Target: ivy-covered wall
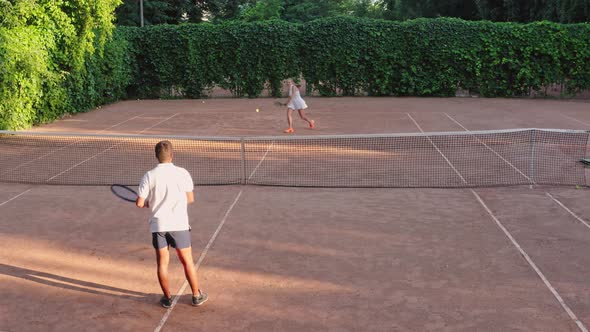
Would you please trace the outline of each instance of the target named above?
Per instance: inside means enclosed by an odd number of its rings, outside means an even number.
[[[85,111],[101,104],[127,98],[205,97],[207,89],[217,86],[230,90],[237,96],[257,97],[267,87],[273,96],[281,96],[282,80],[289,78],[304,78],[309,88],[325,96],[344,95],[399,96],[454,96],[458,88],[489,97],[523,96],[556,84],[563,86],[566,95],[590,89],[590,24],[565,25],[546,22],[523,24],[462,21],[458,19],[420,19],[402,22],[351,18],[322,19],[303,24],[274,21],[247,23],[160,25],[143,28],[119,27],[114,30],[110,21],[92,11],[77,13],[86,20],[73,21],[51,6],[64,7],[66,2],[45,0],[22,3],[45,3],[33,19],[22,22],[6,20],[0,23],[0,128],[17,129],[52,120],[66,113]],[[117,0],[99,0],[104,6],[112,6]]]
[[[140,68],[130,86],[130,91],[140,97],[166,97],[168,91],[179,92],[187,97],[200,97],[207,88],[216,85],[232,90],[238,96],[258,96],[267,83],[275,96],[279,96],[280,81],[290,77],[304,77],[312,89],[326,96],[341,95],[452,96],[460,88],[489,97],[502,96],[506,97],[528,95],[532,92],[554,84],[563,85],[567,94],[590,88],[590,24],[563,25],[547,22],[524,24],[462,21],[458,19],[420,19],[403,22],[347,18],[317,20],[304,24],[293,24],[280,21],[256,23],[207,24],[151,27],[141,30],[137,28],[124,28],[134,49],[135,68]]]

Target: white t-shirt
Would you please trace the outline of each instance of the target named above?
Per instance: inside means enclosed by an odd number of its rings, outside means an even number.
[[[147,172],[143,177],[139,186],[138,195],[148,201],[152,213],[149,220],[151,233],[158,232],[180,231],[190,229],[187,208],[187,200],[186,193],[193,191],[194,187],[192,179],[188,171],[171,163],[160,163],[153,169]]]

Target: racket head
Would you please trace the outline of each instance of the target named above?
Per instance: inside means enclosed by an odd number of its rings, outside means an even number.
[[[135,203],[138,197],[138,195],[136,191],[129,187],[124,185],[114,184],[111,187],[111,189],[112,193],[121,199],[122,199],[126,201]]]

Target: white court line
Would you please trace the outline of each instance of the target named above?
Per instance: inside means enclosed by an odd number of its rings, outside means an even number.
[[[265,159],[270,150],[274,144],[274,141],[272,141],[272,142],[268,148],[260,162],[257,165],[248,178],[248,180],[250,180],[262,163]]]
[[[577,317],[563,299],[557,291],[552,285],[526,252],[522,248],[509,232],[504,226],[496,217],[488,207],[477,193],[473,190],[470,190],[478,201],[490,216],[494,220],[497,225],[504,233],[525,259],[538,276],[543,282],[560,304],[561,306],[578,327],[580,331],[589,332],[584,325]]]
[[[17,198],[30,191],[31,190],[33,189],[31,188],[29,189],[28,189],[13,197],[4,202],[0,203],[0,206],[2,206],[11,201]]]
[[[469,183],[464,179],[464,178],[458,171],[454,166],[448,159],[431,139],[430,136],[426,136],[429,141],[433,146],[445,160],[452,168],[465,184]],[[406,113],[408,117],[412,120],[419,130],[423,133],[425,133],[423,129],[421,127],[413,118],[409,113]]]
[[[84,160],[57,174],[53,176],[46,180],[46,182],[49,182],[58,177],[81,165],[82,164],[86,163],[86,162],[95,158],[112,149],[122,143],[118,143]]]
[[[156,120],[163,119],[166,117],[159,116],[161,117],[157,117],[143,116],[138,117],[141,119],[150,120]],[[183,114],[181,113],[176,113],[179,114]]]
[[[177,113],[173,115],[160,121],[152,126],[145,129],[139,132],[139,134],[141,134],[148,130],[149,130],[157,126],[162,123],[167,121],[175,117],[181,113]]]
[[[100,130],[99,133],[119,126],[129,121],[133,120],[137,118],[139,118],[144,114],[140,114],[138,115],[133,117],[118,123],[111,126],[107,128]]]
[[[554,201],[561,207],[569,213],[575,218],[582,223],[587,227],[590,228],[590,225],[583,219],[578,216],[572,211],[564,204],[558,200],[553,196],[550,193],[546,192],[547,197],[548,196]],[[564,117],[582,124],[586,126],[590,127],[590,124],[579,120],[575,118],[563,114],[559,114]]]
[[[590,228],[590,225],[584,220],[578,216],[564,204],[560,201],[558,200],[548,192],[545,192],[545,194],[571,215],[587,227]],[[453,121],[458,125],[468,132],[472,132],[470,130],[465,127],[446,113],[445,114],[446,116]],[[526,177],[520,170],[505,160],[506,162],[524,176]],[[533,184],[536,184],[534,180],[530,179],[527,177]],[[494,150],[490,148],[493,152],[495,152]],[[497,154],[500,157],[504,160],[501,156]],[[482,142],[482,144],[484,144],[485,145],[486,144]]]
[[[584,225],[589,228],[590,228],[590,225],[583,219],[577,215],[567,207],[560,201],[554,197],[554,196],[547,192],[546,191],[546,195],[549,197],[561,207],[571,215],[579,221]]]
[[[53,151],[40,157],[22,164],[10,170],[6,171],[1,174],[0,175],[3,175],[13,171],[40,159],[44,158],[54,153],[74,144],[78,143],[80,141],[75,141],[59,149]],[[142,114],[133,117],[118,123],[102,130],[100,132],[116,127],[122,124],[137,118]],[[33,189],[31,188],[23,192],[0,204],[0,206],[2,206],[11,201],[17,198],[31,190]]]
[[[58,149],[52,151],[37,158],[24,163],[17,166],[0,174],[0,176],[2,176],[9,173],[14,171],[22,167],[32,163],[49,156],[68,147],[78,143],[81,141],[77,140],[62,147]],[[111,129],[129,121],[139,117],[141,114],[140,115],[132,117],[133,118],[128,119],[116,124],[104,129],[100,130],[99,133]]]
[[[480,140],[477,136],[474,136],[476,139],[478,141],[500,158],[506,163],[514,169],[521,175],[527,179],[530,183],[536,184],[535,181],[526,175],[520,170],[490,147],[484,142]],[[466,131],[466,132],[470,133],[472,132],[445,112],[443,114]]]
[[[241,195],[242,195],[243,189],[241,189],[228,209],[225,214],[217,228],[205,248],[202,252],[195,266],[196,270],[198,270],[209,250],[215,241],[230,213],[238,201]],[[179,290],[174,298],[171,306],[166,312],[160,321],[158,325],[154,330],[154,332],[159,332],[162,328],[166,322],[179,299],[186,289],[189,283],[185,280],[183,284]]]
[[[562,116],[571,120],[575,121],[584,125],[590,127],[590,124],[579,120],[575,118],[562,114],[559,114]]]
[[[115,144],[114,145],[90,157],[83,161],[82,161],[75,165],[53,176],[46,180],[46,182],[49,182],[55,178],[60,176],[81,165],[95,158],[112,149],[121,144],[123,142]],[[159,122],[154,125],[139,132],[140,134],[148,130],[153,128],[162,123],[178,115],[178,113],[177,113],[168,118],[165,119]]]
[[[577,317],[565,302],[558,292],[557,292],[537,266],[528,255],[516,241],[509,232],[495,216],[476,192],[472,189],[470,189],[471,192],[496,223],[499,228],[500,228],[530,265],[553,295],[558,301],[562,307],[582,332],[589,332],[584,325]],[[417,126],[419,130],[423,131],[416,121],[408,114]],[[439,153],[443,153],[439,149]],[[432,141],[431,143],[436,147]]]

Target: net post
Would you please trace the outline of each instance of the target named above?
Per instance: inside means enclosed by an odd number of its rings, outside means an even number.
[[[585,133],[584,156],[584,158],[586,158],[589,145],[588,145],[590,138],[590,130],[586,130]],[[586,170],[584,170],[583,176],[584,182],[584,186],[588,186],[588,180],[586,172]]]
[[[245,151],[245,141],[243,137],[240,138],[241,146],[241,157],[242,169],[241,180],[241,184],[244,185],[246,184],[246,170]]]
[[[531,187],[534,182],[535,184],[535,170],[534,166],[535,150],[535,137],[536,129],[532,129],[531,131],[530,140],[531,156],[530,154],[530,169],[529,173],[530,175],[530,179],[532,180]]]

